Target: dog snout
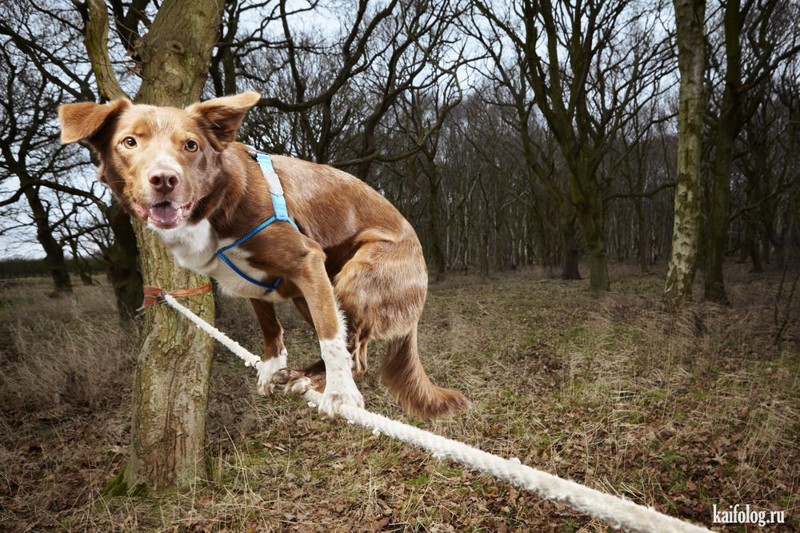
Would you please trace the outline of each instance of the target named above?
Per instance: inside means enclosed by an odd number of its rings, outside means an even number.
[[[159,193],[164,194],[172,192],[180,182],[180,178],[177,172],[169,169],[155,169],[148,174],[148,180],[154,190]]]

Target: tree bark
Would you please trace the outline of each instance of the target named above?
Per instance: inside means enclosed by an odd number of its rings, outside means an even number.
[[[185,106],[198,100],[206,81],[211,54],[217,40],[224,0],[172,0],[163,2],[148,32],[140,42],[143,81],[136,99],[138,102],[160,105]]]
[[[107,99],[116,99],[126,96],[113,70],[113,65],[109,59],[108,46],[109,19],[108,10],[103,0],[87,0],[86,5],[88,10],[84,33],[84,41],[100,95]]]
[[[674,205],[675,211],[671,254],[664,295],[668,305],[677,309],[692,299],[692,290],[698,246],[700,223],[700,205],[699,201],[702,149],[703,118],[707,104],[703,88],[705,67],[704,34],[705,0],[674,0],[676,14],[680,78],[679,101],[677,175]]]

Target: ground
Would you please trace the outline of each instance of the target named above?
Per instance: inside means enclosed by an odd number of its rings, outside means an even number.
[[[588,296],[588,282],[564,282],[535,271],[520,271],[485,279],[454,274],[431,289],[420,332],[422,359],[435,382],[464,391],[474,404],[469,414],[432,423],[406,418],[375,376],[384,346],[371,347],[371,370],[360,384],[367,408],[612,494],[620,495],[674,516],[724,531],[757,531],[757,527],[712,524],[714,503],[722,511],[733,505],[785,512],[785,524],[763,528],[780,532],[800,528],[800,296],[787,306],[785,286],[776,306],[780,274],[748,274],[740,265],[729,265],[730,308],[698,304],[677,318],[663,312],[660,297],[665,273],[641,274],[621,265],[612,270],[612,292],[599,301]],[[136,341],[135,330],[118,327],[108,287],[81,287],[74,298],[50,299],[46,282],[26,280],[0,284],[0,528],[15,531],[374,531],[605,531],[605,524],[483,475],[343,422],[323,419],[296,397],[256,395],[256,375],[220,346],[215,353],[208,434],[208,464],[201,481],[188,493],[163,496],[109,497],[102,492],[124,465],[129,438],[131,385]],[[224,299],[219,327],[257,354],[260,333],[246,302]],[[292,366],[319,356],[313,335],[289,306],[281,309]],[[787,309],[794,314],[776,346],[776,326]]]

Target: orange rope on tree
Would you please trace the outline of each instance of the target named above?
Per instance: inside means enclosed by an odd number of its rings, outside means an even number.
[[[174,297],[182,297],[199,295],[211,292],[212,290],[212,285],[210,282],[201,286],[187,289],[178,289],[171,291],[166,291],[163,289],[157,287],[147,286],[144,287],[144,307],[162,304],[165,302],[164,297],[166,293]]]

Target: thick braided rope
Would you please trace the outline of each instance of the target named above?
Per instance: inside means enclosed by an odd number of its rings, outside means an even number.
[[[505,459],[467,445],[350,405],[340,405],[336,412],[348,421],[376,431],[426,450],[439,459],[448,458],[538,494],[543,498],[563,502],[578,511],[603,520],[613,527],[633,531],[662,532],[708,532],[709,530],[660,513],[653,509],[635,503],[523,465],[518,459]],[[222,344],[243,360],[246,366],[251,366],[260,371],[262,364],[261,359],[200,318],[178,302],[170,294],[164,294],[164,301]],[[323,396],[315,390],[309,390],[303,396],[308,402],[319,405]]]

